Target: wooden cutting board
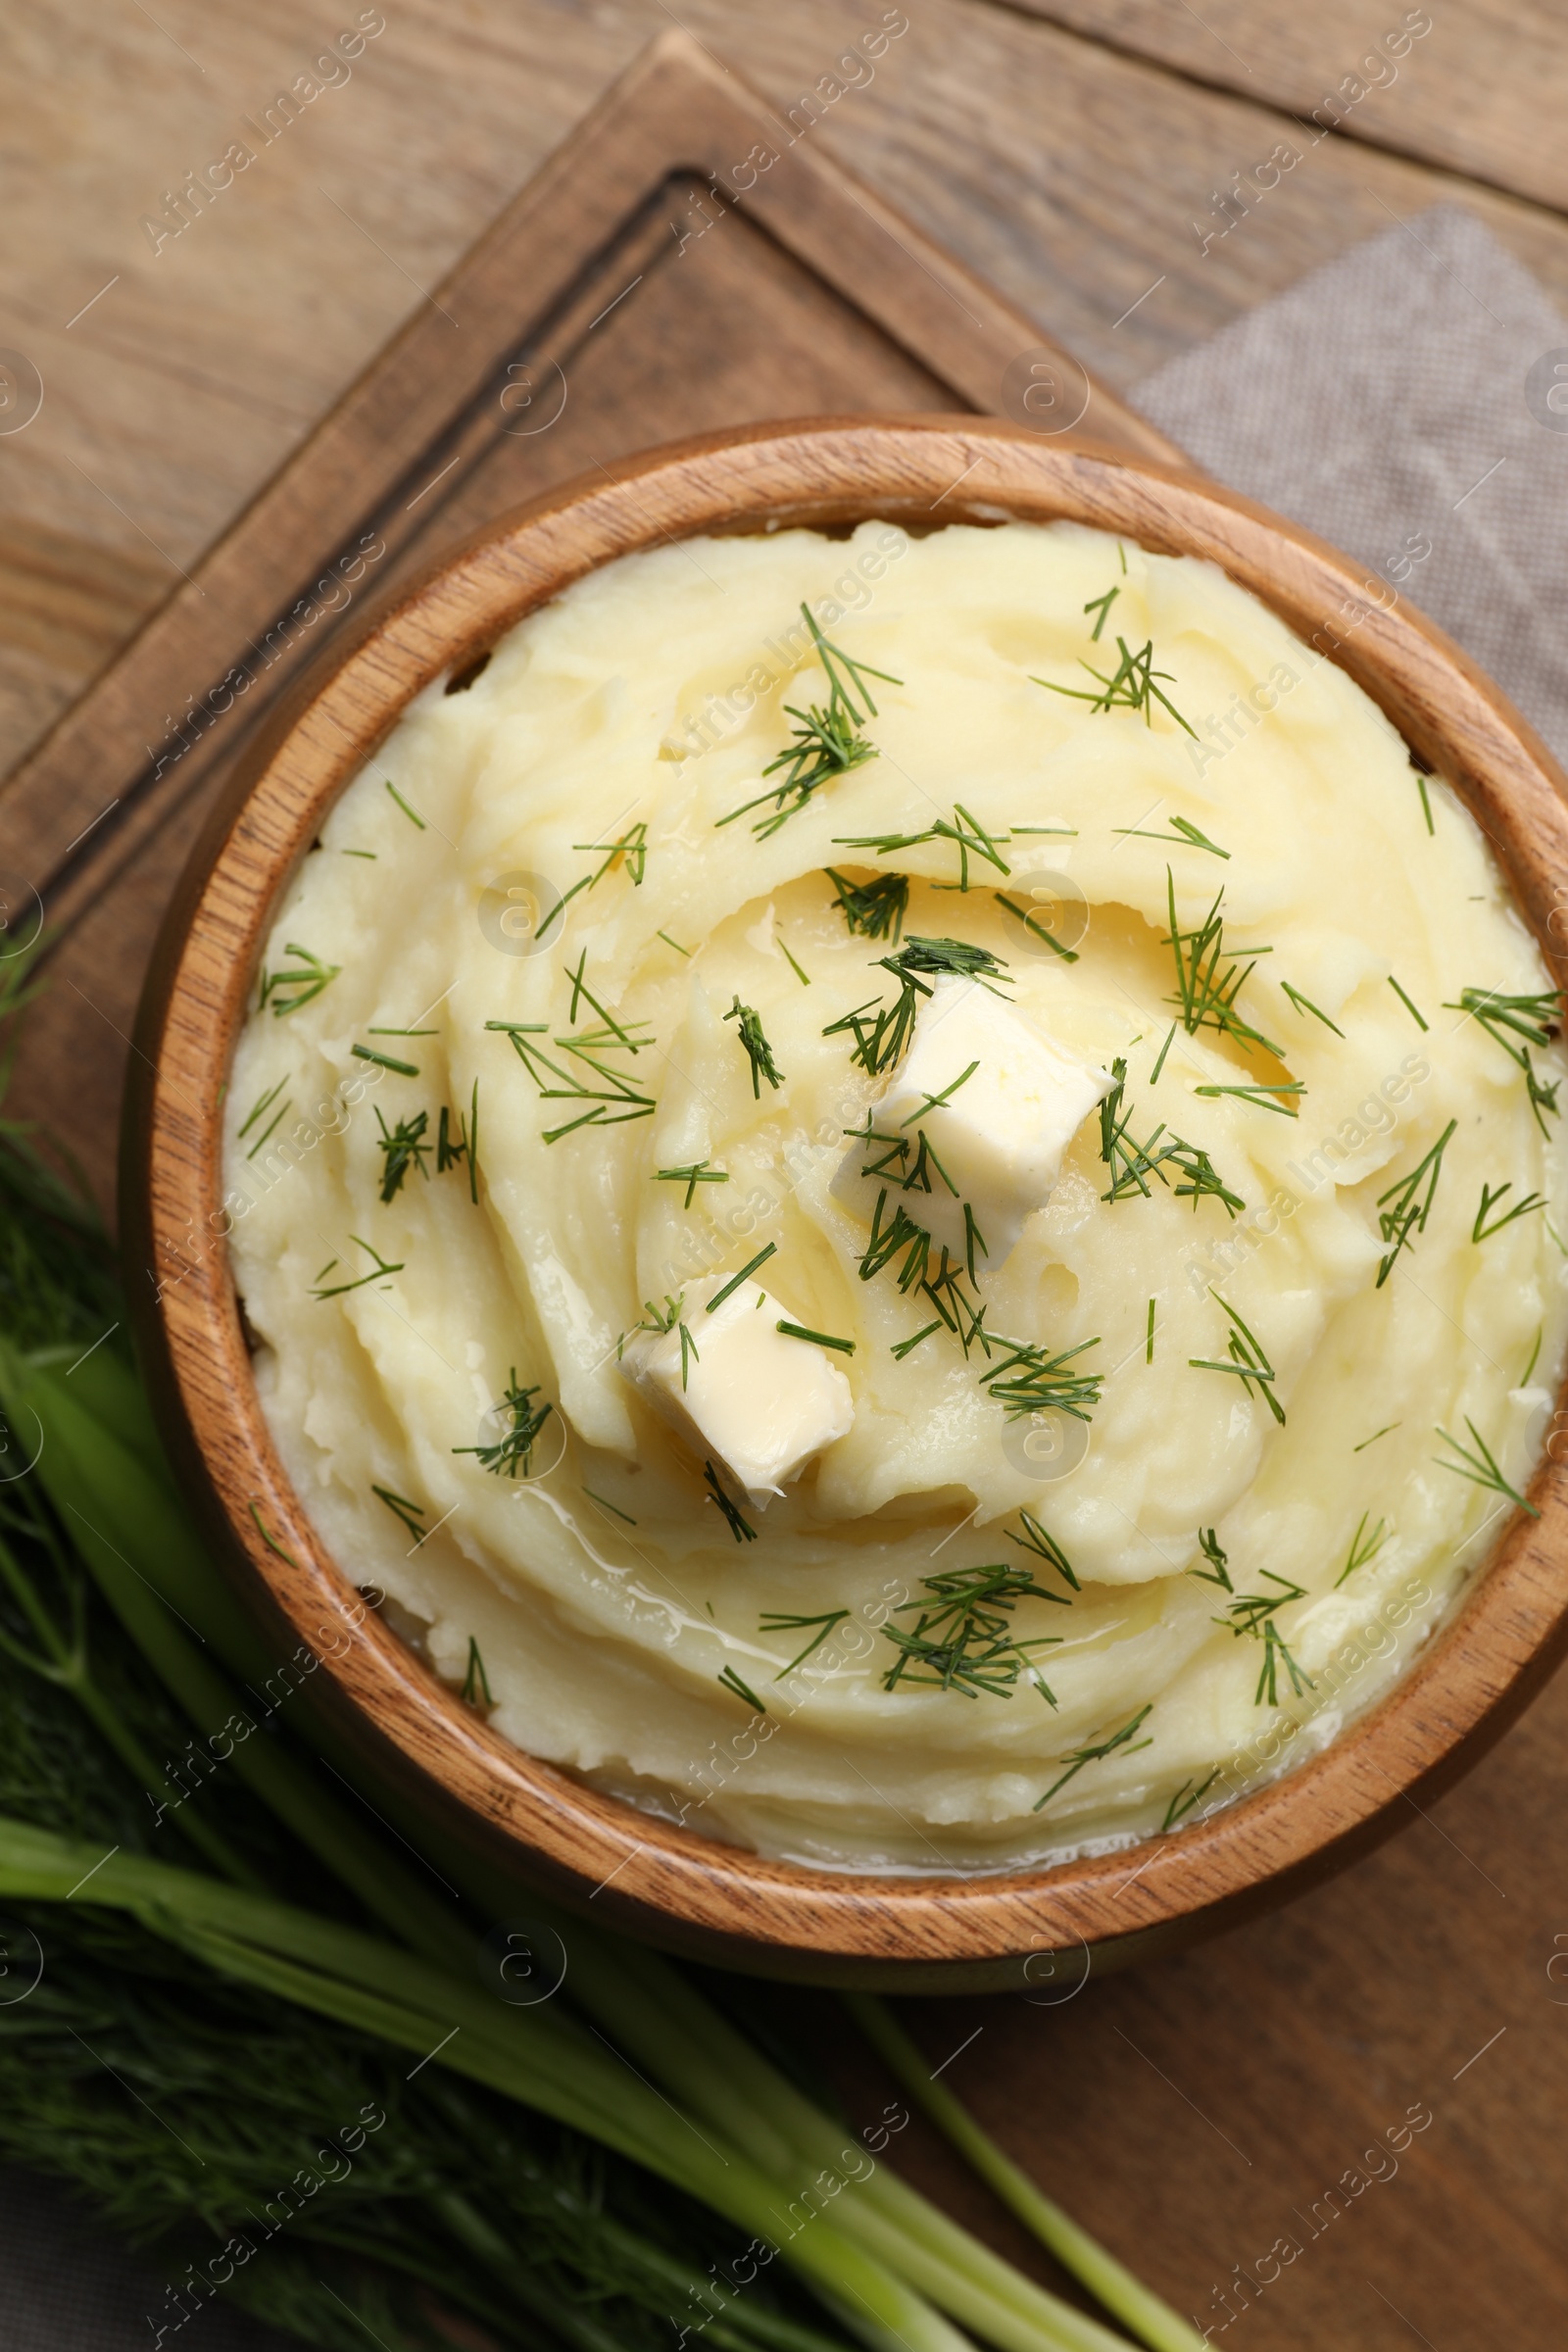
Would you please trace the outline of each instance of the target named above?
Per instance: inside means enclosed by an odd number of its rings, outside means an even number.
[[[50,989],[24,1039],[11,1105],[49,1124],[110,1204],[118,1112],[140,981],[164,904],[237,750],[337,633],[462,532],[561,481],[652,444],[754,417],[858,411],[1004,411],[1009,364],[1054,363],[1076,411],[1088,379],[1043,345],[1039,330],[822,153],[806,127],[792,127],[679,31],[656,39],[7,786],[0,804],[0,883],[16,939],[44,924],[57,938]],[[1097,388],[1081,422],[1097,438],[1180,460],[1155,430]]]
[[[502,508],[650,443],[743,419],[816,412],[1008,410],[1003,379],[1015,360],[1047,359],[1039,329],[860,185],[692,42],[671,33],[646,52],[0,795],[0,911],[20,939],[43,916],[58,939],[9,1107],[49,1122],[110,1200],[118,1107],[141,973],[167,896],[236,751],[330,638],[445,543]],[[1031,1999],[910,2003],[907,2014],[933,2064],[1052,2191],[1221,2343],[1374,2352],[1424,2342],[1435,2352],[1559,2352],[1568,2335],[1562,2218],[1568,2180],[1568,1841],[1560,1817],[1568,1686],[1559,1682],[1487,1763],[1399,1840],[1288,1911],[1156,1969],[1083,1988],[1071,1964]],[[769,2009],[870,2113],[892,2095],[821,1999],[768,1994]],[[1050,2278],[1013,2227],[915,2124],[897,2142],[900,2164],[987,2234]],[[1151,427],[1096,387],[1082,428],[1101,439],[1173,457]]]

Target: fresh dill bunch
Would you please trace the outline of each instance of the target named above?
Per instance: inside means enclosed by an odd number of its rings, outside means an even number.
[[[835,903],[843,913],[848,932],[875,939],[900,939],[908,902],[910,885],[907,875],[893,872],[880,874],[867,884],[856,885],[834,869],[824,869],[836,888]]]
[[[544,1425],[555,1409],[550,1401],[536,1407],[532,1401],[540,1393],[539,1386],[519,1387],[515,1366],[512,1367],[503,1401],[493,1408],[494,1417],[510,1416],[501,1436],[493,1443],[452,1449],[455,1453],[475,1455],[486,1472],[514,1479],[520,1471],[524,1479],[531,1475],[533,1447]]]
[[[877,757],[877,748],[862,732],[867,719],[879,714],[866,680],[869,676],[899,686],[903,681],[868,664],[855,661],[825,638],[807,603],[800,606],[830,689],[827,705],[784,706],[794,723],[791,744],[762,769],[764,777],[783,771],[782,784],[733,809],[716,822],[722,827],[771,801],[772,810],[752,828],[758,839],[766,839],[808,804],[821,785]]]
[[[756,1008],[745,1005],[736,994],[730,1011],[723,1016],[725,1020],[737,1020],[740,1043],[749,1057],[755,1098],[759,1098],[760,1082],[764,1077],[772,1090],[778,1089],[784,1083],[784,1074],[778,1070],[770,1045],[763,1032],[760,1015]]]
[[[423,1140],[428,1124],[428,1112],[421,1110],[389,1130],[378,1106],[376,1116],[380,1133],[378,1147],[384,1157],[379,1198],[383,1204],[388,1204],[400,1191],[410,1171],[416,1167],[423,1180],[428,1181],[429,1171],[425,1164],[432,1146]],[[446,1153],[445,1112],[443,1112],[442,1147]]]
[[[1059,1598],[1042,1592],[1031,1570],[1001,1563],[944,1572],[921,1579],[927,1597],[900,1604],[897,1614],[914,1612],[918,1618],[911,1632],[887,1622],[881,1632],[900,1653],[883,1675],[883,1688],[891,1691],[902,1684],[955,1690],[971,1698],[986,1694],[1011,1697],[1021,1677],[1029,1680],[1053,1708],[1057,1703],[1030,1653],[1059,1642],[1061,1636],[1017,1637],[1012,1626],[1012,1612],[1022,1597]]]

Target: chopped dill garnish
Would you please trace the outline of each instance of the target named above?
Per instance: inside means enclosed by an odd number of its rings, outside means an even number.
[[[1257,1593],[1237,1594],[1228,1604],[1226,1615],[1213,1620],[1239,1638],[1246,1637],[1263,1641],[1264,1655],[1254,1695],[1254,1704],[1277,1705],[1277,1673],[1282,1662],[1290,1675],[1293,1693],[1299,1696],[1304,1689],[1316,1688],[1311,1677],[1299,1668],[1275,1622],[1275,1613],[1288,1603],[1305,1597],[1305,1590],[1266,1568],[1259,1573],[1281,1588],[1276,1595]]]
[[[1108,618],[1110,606],[1121,594],[1119,586],[1113,585],[1101,598],[1087,600],[1082,609],[1085,614],[1095,611],[1099,615],[1091,635],[1092,642],[1098,642]]]
[[[424,1508],[382,1486],[372,1484],[371,1492],[387,1507],[418,1544],[422,1542],[427,1532],[420,1524]]]
[[[1199,848],[1229,862],[1231,854],[1212,841],[1189,820],[1180,815],[1173,815],[1171,822],[1173,829],[1171,833],[1161,833],[1136,828],[1113,828],[1113,832],[1121,837],[1142,838]]]
[[[292,1106],[291,1099],[285,1099],[284,1102],[257,1137],[246,1155],[248,1161],[254,1160]]]
[[[486,1473],[514,1479],[520,1470],[524,1478],[531,1476],[533,1447],[542,1429],[555,1407],[548,1401],[537,1408],[532,1401],[540,1393],[538,1386],[519,1388],[515,1366],[512,1368],[503,1400],[491,1409],[494,1416],[510,1415],[510,1422],[499,1439],[491,1444],[452,1448],[455,1454],[475,1454]]]
[[[1472,1243],[1480,1244],[1516,1219],[1545,1206],[1545,1198],[1535,1193],[1524,1197],[1490,1224],[1486,1222],[1489,1213],[1501,1202],[1504,1195],[1513,1188],[1507,1181],[1494,1191],[1484,1181],[1480,1203],[1472,1230]]]
[[[681,1354],[681,1386],[684,1394],[688,1388],[690,1361],[702,1362],[695,1338],[684,1320],[684,1292],[666,1296],[662,1311],[651,1300],[645,1300],[646,1316],[634,1329],[661,1336],[678,1331]],[[622,1333],[616,1351],[619,1358],[627,1335]]]
[[[880,874],[867,884],[856,885],[834,869],[824,869],[836,888],[835,904],[842,910],[849,933],[875,939],[900,940],[907,907],[910,884],[907,875],[894,872]]]
[[[389,778],[383,778],[386,790],[400,808],[420,831],[427,829],[426,822],[398,790]]]
[[[1544,1338],[1544,1324],[1539,1326],[1532,1351],[1522,1376],[1517,1385],[1522,1389],[1528,1387],[1539,1358]]]
[[[1306,1090],[1298,1080],[1283,1084],[1200,1085],[1194,1090],[1198,1096],[1208,1098],[1232,1097],[1252,1102],[1257,1107],[1264,1108],[1289,1117],[1298,1116],[1298,1110],[1293,1106],[1293,1099],[1299,1098]]]
[[[709,1489],[710,1498],[717,1506],[736,1544],[757,1540],[757,1531],[747,1522],[739,1508],[724,1490],[711,1459],[707,1459],[705,1466],[705,1482]]]
[[[310,951],[297,943],[285,943],[285,955],[298,959],[298,968],[269,973],[264,969],[260,976],[259,1011],[265,1011],[270,1004],[274,1017],[284,1017],[299,1009],[319,995],[342,968],[325,964]]]
[[[901,1058],[912,1034],[920,998],[934,995],[934,976],[947,975],[970,978],[997,994],[1012,982],[1003,959],[985,948],[954,940],[911,936],[895,956],[877,959],[900,983],[900,995],[891,1007],[871,999],[822,1029],[824,1038],[849,1031],[857,1041],[850,1060],[876,1076],[889,1069]]]
[[[1410,767],[1415,773],[1428,836],[1436,835],[1432,809],[1427,788],[1427,778],[1435,772],[1432,766],[1415,751],[1407,745],[1407,754]]]
[[[438,1174],[443,1174],[453,1167],[462,1164],[469,1155],[469,1138],[467,1121],[458,1113],[458,1135],[453,1137],[450,1124],[453,1114],[447,1106],[443,1106],[439,1115],[436,1167]]]
[[[1423,1033],[1428,1032],[1430,1026],[1408,995],[1393,974],[1388,975],[1389,984],[1415,1021]]]
[[[1213,1583],[1228,1592],[1234,1592],[1235,1588],[1228,1569],[1228,1554],[1218,1543],[1216,1529],[1212,1526],[1197,1531],[1200,1552],[1208,1564],[1205,1568],[1194,1567],[1186,1572],[1200,1580]]]
[[[767,1259],[776,1252],[776,1243],[769,1243],[760,1250],[707,1301],[705,1312],[711,1314]]]
[[[1523,1068],[1527,1045],[1543,1049],[1555,1038],[1560,1022],[1561,995],[1553,991],[1515,995],[1466,986],[1457,1002],[1446,1004],[1445,1009],[1457,1009],[1477,1019],[1502,1048]],[[1511,1037],[1521,1041],[1518,1045],[1510,1042]]]
[[[462,1702],[474,1706],[480,1705],[480,1693],[483,1705],[492,1707],[495,1703],[476,1640],[470,1635],[468,1645],[467,1671],[460,1695]]]
[[[1135,654],[1119,634],[1116,639],[1120,660],[1116,670],[1108,678],[1080,657],[1080,664],[1097,682],[1099,692],[1073,688],[1033,676],[1032,681],[1050,691],[1088,702],[1095,712],[1106,712],[1117,707],[1144,713],[1147,727],[1152,725],[1152,708],[1156,701],[1189,736],[1197,739],[1194,731],[1157,681],[1174,682],[1174,674],[1154,669],[1152,638]]]
[[[955,803],[954,820],[940,819],[924,830],[912,833],[890,833],[876,836],[838,838],[835,845],[870,850],[883,857],[935,840],[950,840],[958,848],[960,874],[957,884],[937,884],[932,887],[967,892],[969,888],[969,858],[975,856],[1007,877],[1012,869],[1001,852],[1008,836],[994,836],[964,806]]]
[[[1067,1767],[1030,1809],[1037,1813],[1069,1782],[1090,1763],[1101,1760],[1125,1747],[1152,1710],[1153,1701],[1147,1703],[1117,1732],[1102,1742],[1071,1751],[1062,1760]],[[1138,1752],[1153,1743],[1152,1738],[1127,1748],[1128,1754]]]
[[[256,1120],[271,1103],[287,1083],[286,1076],[260,1097],[237,1131],[236,1140],[242,1140]]]
[[[1177,921],[1172,869],[1167,866],[1167,895],[1169,931],[1161,943],[1172,948],[1176,965],[1177,993],[1164,1001],[1176,1004],[1182,1024],[1190,1036],[1206,1026],[1232,1038],[1247,1051],[1255,1045],[1282,1058],[1284,1050],[1244,1019],[1236,1009],[1236,998],[1266,948],[1241,951],[1252,958],[1244,966],[1224,942],[1223,889],[1217,892],[1206,916],[1196,927],[1184,931]],[[1233,959],[1221,969],[1227,956]]]
[[[803,986],[812,985],[810,978],[791,952],[781,934],[775,934],[775,943],[794,973]]]
[[[919,1612],[912,1632],[889,1623],[881,1629],[900,1653],[883,1675],[883,1689],[890,1691],[902,1684],[956,1690],[972,1698],[985,1694],[1012,1696],[1021,1676],[1026,1677],[1053,1708],[1057,1702],[1030,1654],[1042,1646],[1056,1645],[1062,1637],[1041,1636],[1020,1640],[1012,1630],[1012,1612],[1021,1597],[1044,1597],[1032,1571],[1001,1563],[947,1571],[921,1579],[928,1597],[900,1604],[896,1613]]]
[[[763,1714],[767,1711],[762,1701],[742,1679],[733,1666],[726,1666],[716,1679],[720,1685],[751,1706],[756,1713]]]
[[[1052,1356],[1045,1348],[998,1339],[996,1343],[1010,1351],[1001,1362],[990,1365],[980,1376],[980,1386],[1004,1407],[1008,1419],[1047,1410],[1058,1410],[1086,1422],[1099,1402],[1105,1374],[1072,1373],[1065,1369],[1083,1351],[1101,1344],[1097,1336]]]
[[[1338,1036],[1345,1038],[1345,1032],[1307,998],[1289,983],[1281,982],[1282,991],[1297,1009],[1309,1013]]]
[[[1201,1783],[1195,1787],[1191,1779],[1185,1781],[1171,1799],[1161,1825],[1162,1835],[1171,1832],[1190,1811],[1195,1808],[1221,1774],[1222,1767],[1216,1765]]]
[[[1024,1532],[1020,1536],[1004,1530],[1005,1539],[1042,1559],[1076,1593],[1082,1591],[1081,1585],[1063,1549],[1036,1517],[1026,1509],[1020,1509],[1019,1517]],[[1067,1597],[1042,1588],[1037,1588],[1039,1597],[1062,1605],[1071,1605]]]
[[[1386,1543],[1390,1532],[1382,1516],[1369,1536],[1365,1532],[1369,1513],[1364,1511],[1350,1542],[1345,1566],[1336,1580],[1334,1590],[1338,1590],[1357,1570],[1371,1561]]]
[[[752,828],[758,840],[769,837],[808,803],[823,784],[877,757],[877,747],[863,735],[865,720],[879,714],[865,678],[901,685],[903,681],[864,662],[857,662],[824,637],[807,604],[800,606],[830,688],[827,706],[784,706],[794,723],[792,744],[761,770],[764,777],[783,771],[781,784],[733,809],[716,822],[720,828],[771,801],[772,811]]]
[[[358,858],[372,861],[376,861],[378,854],[357,849],[344,849],[338,854]]]
[[[580,1491],[594,1503],[603,1510],[607,1510],[629,1525],[635,1527],[638,1523],[636,1519],[610,1500],[584,1485]]]
[[[730,1009],[722,1018],[738,1021],[739,1042],[749,1057],[755,1099],[760,1098],[760,1081],[765,1078],[771,1089],[777,1090],[784,1082],[784,1074],[778,1070],[770,1045],[763,1032],[760,1015],[756,1008],[743,1004],[737,994]]]
[[[1546,1134],[1544,1110],[1558,1114],[1557,1095],[1561,1080],[1544,1086],[1535,1072],[1530,1048],[1544,1049],[1558,1034],[1562,998],[1559,992],[1513,995],[1467,986],[1456,1003],[1446,1004],[1445,1008],[1462,1010],[1477,1019],[1525,1073],[1530,1103],[1542,1134]]]
[[[1146,1364],[1152,1364],[1154,1356],[1155,1323],[1156,1299],[1152,1297],[1148,1302],[1148,1311],[1146,1348]]]
[[[1274,1393],[1275,1372],[1259,1344],[1236,1310],[1211,1287],[1210,1295],[1222,1308],[1233,1326],[1228,1342],[1229,1362],[1221,1362],[1210,1359],[1189,1359],[1190,1367],[1207,1369],[1240,1377],[1250,1396],[1254,1385],[1277,1424],[1285,1426],[1286,1413]]]
[[[320,1301],[357,1290],[382,1276],[391,1275],[404,1270],[404,1262],[389,1263],[381,1259],[378,1252],[367,1242],[356,1236],[348,1237],[368,1253],[374,1262],[370,1271],[356,1280],[326,1289],[314,1288],[310,1295]],[[330,1271],[338,1261],[334,1259],[322,1272]]]
[[[1439,1425],[1436,1432],[1460,1459],[1453,1461],[1432,1456],[1437,1464],[1485,1490],[1496,1492],[1537,1519],[1542,1515],[1503,1476],[1494,1457],[1473,1422],[1466,1415],[1466,1423],[1477,1450],[1473,1453]]]
[[[1356,1453],[1369,1447],[1383,1436],[1402,1426],[1402,1422],[1384,1426],[1365,1441],[1352,1447],[1352,1452]]]
[[[856,1351],[856,1342],[836,1337],[813,1330],[791,1321],[780,1319],[776,1324],[777,1331],[787,1336],[813,1343],[825,1348],[852,1354]]]
[[[846,1607],[815,1615],[769,1612],[760,1617],[759,1630],[764,1634],[785,1631],[796,1632],[814,1627],[818,1629],[809,1642],[775,1675],[774,1680],[781,1681],[812,1654],[836,1625],[848,1619],[851,1611]]]
[[[891,1346],[890,1351],[896,1360],[902,1361],[927,1339],[944,1326],[939,1318],[931,1322],[909,1338]]]
[[[381,1132],[378,1148],[385,1156],[379,1196],[382,1203],[388,1204],[401,1189],[409,1172],[416,1167],[426,1182],[429,1172],[424,1163],[431,1148],[423,1139],[428,1123],[428,1113],[422,1110],[389,1130],[378,1107],[375,1115]]]
[[[478,1076],[472,1082],[469,1121],[466,1132],[467,1142],[467,1162],[470,1202],[477,1204],[479,1124],[478,1094]]]
[[[1026,931],[1039,940],[1062,960],[1073,961],[1078,959],[1078,951],[1056,940],[1049,925],[1042,921],[1037,913],[1029,910],[1001,891],[994,894],[1000,906],[1021,922]]]
[[[1457,1120],[1451,1119],[1442,1136],[1409,1175],[1397,1181],[1378,1200],[1382,1239],[1395,1245],[1381,1261],[1375,1287],[1383,1287],[1400,1252],[1411,1245],[1411,1235],[1425,1230],[1433,1203],[1446,1148],[1456,1128]],[[1424,1179],[1426,1187],[1424,1197],[1419,1194]],[[1394,1202],[1392,1209],[1384,1204]]]
[[[659,1169],[652,1180],[660,1182],[680,1182],[687,1186],[682,1207],[690,1209],[698,1184],[725,1183],[729,1181],[729,1172],[711,1167],[708,1158],[680,1166]]]
[[[580,1067],[568,1067],[531,1040],[548,1034],[548,1024],[487,1020],[485,1030],[507,1035],[543,1100],[581,1101],[591,1106],[576,1117],[542,1134],[546,1146],[583,1126],[619,1124],[653,1115],[658,1104],[607,1057],[623,1052],[635,1056],[656,1043],[638,1023],[629,1031],[602,1006],[585,982],[586,949],[573,975],[568,1024],[576,1022],[579,1002],[584,998],[603,1025],[551,1038],[551,1045]]]
[[[656,935],[682,956],[689,958],[692,951],[682,947],[665,932],[660,929]]]
[[[353,1055],[384,1068],[396,1074],[417,1077],[420,1073],[417,1066],[394,1057],[356,1042],[351,1050]]]
[[[1148,1178],[1152,1175],[1163,1185],[1170,1186],[1165,1167],[1173,1167],[1185,1180],[1171,1188],[1177,1198],[1191,1198],[1195,1212],[1202,1197],[1217,1198],[1232,1220],[1245,1206],[1245,1200],[1225,1185],[1207,1152],[1171,1134],[1162,1144],[1166,1131],[1162,1122],[1140,1147],[1130,1133],[1131,1110],[1123,1108],[1126,1078],[1126,1060],[1118,1055],[1111,1064],[1112,1088],[1100,1104],[1101,1153],[1111,1176],[1111,1185],[1102,1199],[1110,1203],[1137,1194],[1150,1199]]]
[[[590,890],[604,874],[622,860],[635,888],[640,887],[644,877],[647,854],[647,823],[639,822],[623,837],[611,844],[600,842],[572,845],[574,852],[590,854],[605,853],[602,864],[585,883]]]

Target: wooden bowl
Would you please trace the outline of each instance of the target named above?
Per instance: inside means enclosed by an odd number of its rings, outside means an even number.
[[[220,1097],[272,910],[335,799],[418,689],[469,662],[524,615],[608,559],[690,534],[891,516],[915,529],[960,520],[1074,518],[1162,551],[1210,558],[1361,684],[1424,760],[1453,781],[1484,828],[1559,983],[1568,916],[1568,787],[1544,748],[1491,683],[1388,585],[1262,509],[1150,462],[979,420],[940,418],[759,425],[668,448],[556,491],[483,528],[333,653],[252,755],[193,860],[161,938],[142,1007],[125,1154],[125,1233],[154,1280],[131,1279],[167,1434],[242,1579],[322,1661],[314,1679],[363,1744],[465,1837],[531,1882],[650,1941],[766,1975],[912,1991],[1028,1985],[1056,1998],[1086,1974],[1201,1935],[1298,1892],[1380,1838],[1479,1754],[1542,1684],[1568,1642],[1568,1503],[1562,1471],[1546,1458],[1530,1488],[1539,1520],[1515,1512],[1458,1612],[1380,1704],[1314,1759],[1206,1820],[1128,1853],[1005,1875],[941,1879],[837,1875],[762,1859],[657,1821],[519,1751],[457,1699],[359,1598],[351,1574],[326,1555],[278,1460],[259,1405],[221,1231]],[[261,1542],[253,1502],[282,1548]]]

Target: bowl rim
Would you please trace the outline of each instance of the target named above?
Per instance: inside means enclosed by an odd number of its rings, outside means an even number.
[[[220,1099],[270,915],[335,800],[419,689],[461,669],[527,613],[605,562],[674,537],[881,518],[928,529],[950,521],[1078,519],[1159,552],[1205,556],[1284,617],[1309,649],[1355,676],[1422,758],[1452,781],[1489,836],[1519,908],[1561,985],[1568,929],[1568,779],[1497,689],[1388,582],[1250,501],[1152,461],[983,418],[854,416],[765,422],[666,445],[566,483],[488,522],[382,604],[325,654],[244,759],[195,852],[160,935],[139,1016],[123,1165],[123,1220],[131,1256],[149,1270],[139,1328],[165,1428],[244,1583],[313,1658],[341,1720],[513,1867],[654,1940],[722,1951],[740,1964],[820,1966],[824,1957],[914,1973],[956,1965],[1009,1970],[1079,1944],[1100,1956],[1191,1936],[1296,1890],[1393,1828],[1396,1801],[1445,1785],[1508,1725],[1568,1647],[1568,1491],[1556,1461],[1568,1386],[1528,1495],[1540,1518],[1514,1511],[1462,1599],[1390,1690],[1317,1753],[1205,1817],[1124,1850],[1033,1870],[904,1878],[774,1862],[660,1820],[523,1752],[464,1705],[390,1630],[327,1554],[283,1469],[260,1410],[222,1227]]]

